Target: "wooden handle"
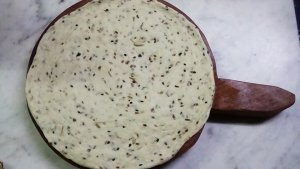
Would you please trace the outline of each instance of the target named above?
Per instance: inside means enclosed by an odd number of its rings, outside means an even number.
[[[233,80],[223,79],[218,79],[216,85],[216,91],[213,106],[211,111],[211,115],[234,116],[257,117],[266,118],[272,117],[295,103],[295,95],[292,93],[281,88],[272,86],[257,84],[242,82]]]

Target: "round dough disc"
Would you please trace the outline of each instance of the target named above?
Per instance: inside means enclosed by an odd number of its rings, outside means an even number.
[[[26,84],[26,95],[29,108],[35,121],[50,145],[68,159],[83,167],[102,169],[120,168],[150,168],[161,164],[171,159],[190,138],[202,128],[208,117],[212,104],[215,88],[213,66],[208,50],[197,27],[186,19],[183,15],[159,2],[150,0],[99,0],[90,2],[69,14],[62,17],[46,31],[38,45],[36,54],[28,72]]]

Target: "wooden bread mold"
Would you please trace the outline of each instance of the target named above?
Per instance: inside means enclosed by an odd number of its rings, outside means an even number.
[[[204,35],[197,25],[183,12],[171,4],[162,0],[158,1],[182,14],[185,18],[195,25],[199,31],[204,42],[207,48],[213,64],[214,76],[216,87],[211,113],[215,116],[222,115],[229,116],[236,116],[248,118],[248,117],[255,118],[268,118],[275,115],[294,104],[295,100],[295,95],[290,92],[280,88],[272,86],[249,83],[226,79],[218,78],[216,66],[213,54]],[[69,14],[73,11],[87,4],[91,0],[82,0],[67,9],[54,19],[48,26],[42,34],[33,49],[28,67],[29,70],[37,51],[38,46],[40,41],[43,36],[52,25],[62,17]],[[28,109],[32,120],[42,137],[52,150],[62,158],[75,166],[79,168],[87,168],[82,166],[67,158],[52,146],[48,141],[39,125],[38,125],[29,108]],[[204,126],[186,142],[172,159],[161,165],[165,165],[190,149],[197,141],[201,133]],[[156,166],[158,169],[160,166]]]

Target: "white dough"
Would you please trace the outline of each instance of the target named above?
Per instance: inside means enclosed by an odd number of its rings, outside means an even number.
[[[212,104],[215,87],[212,64],[207,49],[196,27],[180,14],[174,10],[156,1],[138,0],[104,0],[90,2],[72,13],[61,18],[46,32],[40,42],[34,59],[27,76],[26,87],[26,95],[30,111],[50,144],[67,158],[82,166],[98,169],[109,169],[124,168],[129,169],[153,167],[170,160],[179,150],[184,143],[202,128],[208,117]]]

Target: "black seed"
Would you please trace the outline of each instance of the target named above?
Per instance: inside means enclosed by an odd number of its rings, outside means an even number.
[[[103,10],[106,12],[107,12],[110,10],[108,9]]]

